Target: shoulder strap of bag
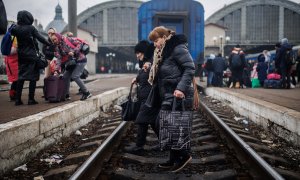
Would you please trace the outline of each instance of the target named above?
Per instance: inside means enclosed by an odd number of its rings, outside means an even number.
[[[33,37],[31,37],[32,42],[37,56],[38,58],[40,55],[40,54],[35,45],[35,43]]]
[[[63,38],[65,39],[66,44],[70,46],[71,48],[75,49],[76,47],[69,41],[68,37]]]
[[[194,94],[193,105],[193,109],[196,110],[199,108],[199,99],[200,101],[197,87],[196,81],[194,76],[193,78],[193,82]]]
[[[128,96],[128,100],[131,100],[132,98],[132,93],[133,87],[135,84],[136,83],[131,83],[129,94]],[[137,90],[138,91],[138,87]],[[139,92],[137,92],[137,93],[138,93]]]

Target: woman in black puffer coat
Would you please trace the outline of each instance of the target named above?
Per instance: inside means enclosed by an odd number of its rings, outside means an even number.
[[[28,105],[39,104],[35,101],[34,97],[36,85],[36,81],[39,80],[39,69],[35,67],[36,63],[39,59],[37,56],[36,47],[38,51],[38,44],[36,39],[45,44],[49,45],[49,42],[45,38],[41,36],[37,30],[32,24],[34,20],[33,16],[30,12],[23,10],[25,11],[19,11],[17,17],[17,26],[11,30],[12,35],[16,36],[18,43],[18,62],[19,68],[18,77],[17,90],[15,106],[22,105],[23,103],[21,99],[23,86],[25,81],[30,81],[29,86],[29,94]]]
[[[157,98],[161,101],[155,106],[159,106],[163,110],[171,110],[174,97],[178,98],[177,99],[185,99],[185,107],[187,111],[192,110],[193,106],[193,93],[194,95],[193,87],[191,86],[193,78],[195,72],[195,68],[193,60],[188,50],[186,37],[183,35],[177,35],[172,31],[162,26],[154,28],[151,33],[150,31],[149,38],[152,42],[153,41],[156,48],[154,52],[153,63],[149,76],[149,82],[153,84],[154,87],[158,85],[158,89]],[[169,161],[166,162],[159,165],[160,168],[169,169],[173,172],[177,172],[183,168],[192,158],[189,153],[189,150],[185,150],[170,150]],[[179,100],[179,104],[177,104],[177,107],[180,107],[181,101]]]
[[[145,104],[148,96],[151,90],[151,86],[148,81],[150,69],[151,66],[153,53],[155,48],[154,45],[145,40],[141,40],[135,47],[135,53],[138,60],[140,69],[136,78],[133,79],[132,83],[138,83],[138,100],[140,101],[141,105],[138,116],[135,121],[138,127],[136,144],[134,146],[126,147],[125,151],[132,153],[139,153],[144,150],[143,148],[146,143],[146,138],[148,130],[149,123],[151,127],[158,137],[158,129],[155,124],[157,117],[158,113],[158,109],[149,108]]]

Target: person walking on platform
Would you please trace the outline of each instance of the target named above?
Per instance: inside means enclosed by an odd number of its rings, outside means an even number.
[[[162,110],[171,110],[173,102],[174,96],[178,99],[179,103],[184,103],[186,111],[192,110],[193,106],[193,88],[191,85],[195,71],[195,68],[193,60],[188,50],[186,37],[183,35],[178,35],[174,32],[162,26],[160,26],[153,29],[150,33],[148,37],[154,44],[156,48],[154,52],[153,63],[149,77],[149,81],[153,86],[158,88],[158,92],[154,98],[159,99],[157,107],[158,107]],[[165,163],[159,165],[160,168],[169,169],[173,172],[177,172],[186,166],[192,159],[189,150],[182,149],[178,150],[170,149],[169,160]],[[177,104],[178,110],[181,105]],[[185,101],[181,102],[184,97]]]
[[[299,48],[297,52],[296,65],[296,69],[297,79],[297,83],[300,84],[300,50]]]
[[[200,82],[204,82],[203,77],[204,67],[203,69],[204,61],[204,57],[203,53],[200,53],[197,60],[198,60],[198,63],[197,64],[199,76]]]
[[[8,79],[8,80],[11,84],[11,86],[9,92],[10,101],[15,101],[16,99],[17,86],[18,74],[18,62],[17,45],[17,40],[15,37],[12,46],[10,55],[5,56],[4,59],[6,67],[6,72]]]
[[[36,81],[39,80],[40,73],[38,68],[36,68],[36,61],[40,60],[37,56],[38,46],[36,39],[43,43],[48,45],[50,44],[44,37],[40,35],[36,28],[32,25],[34,18],[30,12],[23,10],[25,11],[19,11],[17,15],[17,25],[11,30],[11,34],[17,38],[18,44],[18,76],[17,89],[15,106],[22,105],[23,103],[21,99],[23,87],[25,81],[30,81],[29,86],[29,94],[28,105],[33,105],[38,103],[34,98],[36,86]]]
[[[66,99],[70,99],[69,91],[70,87],[70,83],[71,79],[74,80],[79,87],[83,93],[81,99],[79,100],[86,100],[86,99],[91,97],[92,95],[87,89],[85,85],[80,78],[80,75],[83,73],[85,65],[87,64],[87,59],[86,57],[80,50],[82,46],[82,42],[77,39],[78,38],[70,37],[65,37],[58,33],[56,33],[51,36],[52,43],[56,44],[55,56],[57,59],[56,69],[55,70],[54,75],[58,76],[60,72],[60,68],[64,70],[63,76],[65,80],[66,86]],[[73,61],[71,60],[75,60],[74,68],[67,69],[66,65],[67,61]]]
[[[135,121],[138,127],[136,144],[134,146],[126,147],[125,151],[132,153],[139,153],[144,150],[144,146],[146,143],[146,138],[149,124],[153,130],[158,138],[158,129],[155,124],[157,117],[158,113],[157,115],[158,109],[153,109],[145,105],[146,101],[151,89],[151,86],[148,81],[150,69],[152,61],[152,57],[154,52],[154,45],[145,40],[141,40],[135,47],[135,53],[138,60],[140,69],[138,73],[137,77],[132,80],[132,83],[138,83],[138,99],[141,103],[141,107],[138,115]]]
[[[265,62],[265,56],[262,54],[260,54],[257,59],[258,59],[258,63],[256,69],[258,76],[258,77],[261,87],[264,87],[264,82],[267,78],[267,74],[268,66],[267,62]]]
[[[215,59],[213,61],[213,71],[214,75],[213,80],[213,85],[217,87],[223,87],[223,73],[225,69],[226,71],[227,65],[225,61],[225,60],[220,53],[219,53]]]
[[[208,87],[212,86],[212,82],[214,75],[213,62],[215,58],[215,55],[214,54],[210,54],[210,55],[205,64],[205,68],[207,72],[207,87]]]
[[[246,64],[245,55],[240,46],[238,45],[236,45],[232,51],[229,57],[229,66],[232,73],[232,80],[233,86],[231,86],[235,88],[239,88],[243,87],[243,78],[242,80],[243,75],[243,71],[245,67]]]
[[[281,46],[278,52],[278,54],[276,54],[276,57],[275,62],[278,66],[279,70],[279,74],[281,75],[282,79],[282,87],[288,89],[290,89],[290,70],[292,65],[289,61],[288,63],[289,53],[292,49],[292,46],[288,43],[288,39],[287,38],[283,38],[281,41]]]

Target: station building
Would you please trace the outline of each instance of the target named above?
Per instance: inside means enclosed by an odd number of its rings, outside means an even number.
[[[214,34],[206,34],[205,38],[207,43],[206,49],[208,45],[210,50],[216,41],[215,47],[221,52],[224,51],[224,55],[228,54],[234,45],[239,44],[249,53],[254,53],[262,51],[264,49],[274,49],[275,44],[285,37],[289,39],[290,43],[296,45],[300,45],[300,4],[295,3],[287,0],[286,1],[276,0],[241,0],[226,6],[216,12],[206,20],[206,25],[210,25],[214,24],[216,28],[224,27],[222,32]]]
[[[114,73],[135,72],[135,65],[137,61],[134,52],[134,47],[138,41],[138,9],[142,3],[141,1],[133,0],[115,0],[98,4],[84,11],[78,15],[77,22],[79,28],[85,29],[94,33],[98,35],[98,53],[96,57],[96,72],[99,73],[113,72]]]

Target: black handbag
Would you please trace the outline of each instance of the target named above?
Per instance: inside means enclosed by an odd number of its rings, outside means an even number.
[[[81,75],[80,74],[80,79],[86,79],[88,77],[89,73],[87,69],[84,69]]]
[[[160,98],[159,93],[159,91],[157,83],[154,83],[152,87],[145,103],[146,106],[151,108],[154,107],[158,107],[159,105]]]
[[[139,112],[140,106],[141,105],[140,101],[136,100],[134,101],[132,97],[132,93],[133,85],[135,84],[131,84],[130,91],[128,96],[128,100],[124,103],[121,105],[122,109],[122,119],[125,121],[135,121],[136,118]]]
[[[48,62],[43,54],[40,53],[39,56],[38,60],[36,62],[36,68],[39,69],[44,69],[48,66]]]
[[[76,65],[76,58],[70,56],[68,60],[65,64],[65,68],[67,71],[71,71],[71,70],[75,69]]]
[[[190,138],[191,140],[193,111],[186,111],[184,105],[184,100],[181,101],[181,110],[176,110],[176,107],[178,104],[175,96],[174,98],[172,108],[172,110],[160,110],[159,115],[159,140],[160,148],[163,150],[183,150],[181,149],[189,150],[191,145]]]
[[[48,66],[48,62],[43,54],[39,52],[35,45],[35,43],[33,39],[33,37],[31,38],[33,43],[33,44],[37,57],[37,59],[35,63],[35,68],[38,69],[44,69]]]

